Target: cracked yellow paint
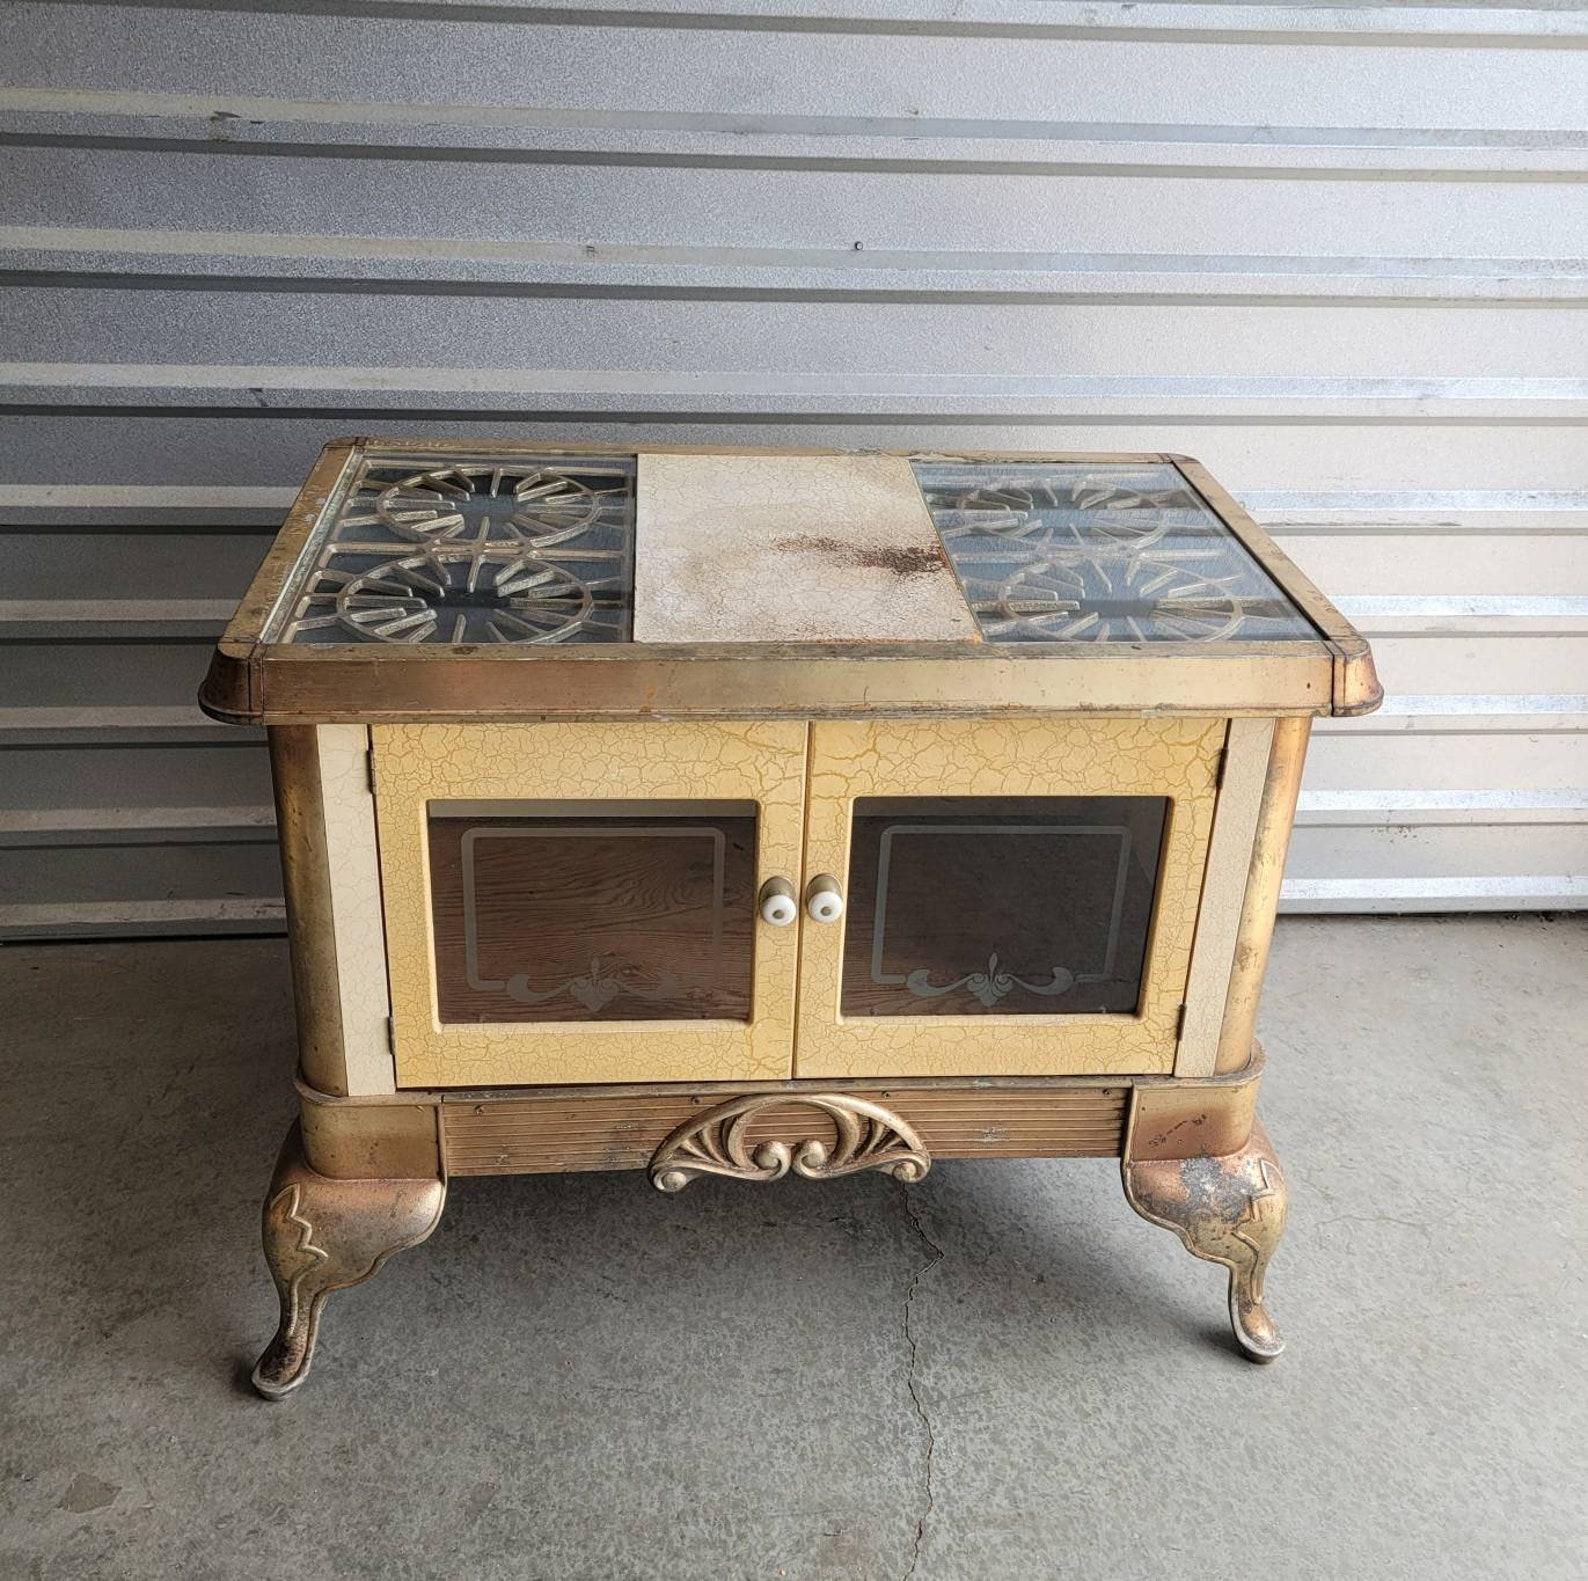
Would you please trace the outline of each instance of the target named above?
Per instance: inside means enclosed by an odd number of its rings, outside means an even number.
[[[1212,825],[1216,771],[1227,721],[1195,717],[1092,718],[822,722],[810,727],[811,773],[806,803],[806,725],[798,722],[376,725],[371,730],[377,765],[377,811],[399,1087],[888,1076],[1127,1074],[1171,1072]],[[1172,798],[1140,1010],[1137,1015],[843,1018],[839,1013],[843,925],[757,926],[751,1021],[440,1024],[436,1016],[425,821],[428,800],[563,799],[722,799],[755,801],[759,810],[757,879],[848,873],[852,801],[867,796],[1153,795]],[[796,1051],[795,976],[800,983]]]
[[[730,799],[758,804],[757,885],[772,876],[797,877],[800,856],[807,726],[802,722],[444,724],[373,725],[377,811],[398,1087],[785,1079],[791,1072],[797,927],[756,929],[751,1021],[442,1024],[437,1020],[425,830],[427,801],[470,799]]]
[[[1214,808],[1217,764],[1227,725],[1223,719],[1091,717],[993,721],[818,722],[813,726],[804,872],[847,875],[853,800],[861,796],[1135,795],[1172,797],[1141,1003],[1137,1015],[844,1017],[839,1012],[844,926],[807,926],[803,929],[796,1076],[803,1077],[1119,1074],[1166,1073],[1173,1069],[1179,1008],[1184,995]]]

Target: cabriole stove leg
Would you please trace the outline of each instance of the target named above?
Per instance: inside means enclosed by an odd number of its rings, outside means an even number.
[[[1164,1160],[1124,1160],[1122,1171],[1127,1201],[1141,1216],[1174,1232],[1196,1257],[1221,1264],[1229,1270],[1229,1309],[1235,1336],[1245,1354],[1254,1361],[1269,1362],[1283,1350],[1283,1342],[1264,1304],[1264,1276],[1285,1227],[1287,1195],[1283,1174],[1260,1122],[1255,1124],[1244,1148],[1226,1155]]]
[[[422,1243],[437,1226],[444,1204],[447,1187],[442,1179],[336,1179],[318,1174],[305,1162],[299,1125],[294,1123],[283,1145],[263,1210],[264,1252],[280,1296],[281,1314],[278,1331],[256,1365],[251,1379],[259,1394],[278,1401],[302,1384],[310,1369],[321,1309],[328,1294],[357,1284],[372,1276],[393,1252]]]

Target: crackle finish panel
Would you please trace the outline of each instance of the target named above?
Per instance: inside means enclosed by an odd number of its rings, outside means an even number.
[[[817,722],[812,728],[805,873],[849,873],[852,802],[868,796],[1155,796],[1171,798],[1148,951],[1148,966],[1137,1014],[844,1017],[840,1012],[844,950],[844,925],[804,926],[796,1073],[798,1077],[1148,1074],[1172,1071],[1212,823],[1218,765],[1227,723],[1216,719],[1064,719],[1023,721]]]
[[[639,460],[634,636],[641,643],[978,641],[976,627],[951,571],[906,458],[883,456],[674,455],[646,453]]]
[[[426,847],[427,802],[472,799],[749,801],[757,808],[756,882],[799,870],[807,729],[802,722],[654,724],[398,725],[373,727],[379,835],[399,1087],[785,1079],[790,1075],[798,928],[755,929],[752,1005],[748,1021],[441,1024],[437,1018],[432,910]]]

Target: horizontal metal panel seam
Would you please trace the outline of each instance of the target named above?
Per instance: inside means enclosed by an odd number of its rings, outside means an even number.
[[[357,97],[336,100],[116,89],[0,87],[0,124],[21,124],[30,117],[110,117],[135,120],[167,118],[198,129],[213,152],[244,142],[272,124],[488,129],[557,134],[622,133],[648,138],[668,134],[719,135],[741,142],[754,138],[901,139],[912,143],[986,140],[1001,143],[1079,142],[1116,148],[1132,144],[1241,145],[1269,155],[1298,147],[1377,154],[1387,149],[1511,149],[1530,152],[1583,152],[1588,149],[1588,131],[1574,126],[1361,126],[1344,123],[1250,123],[1158,120],[1116,121],[915,115],[905,116],[631,109]]]
[[[221,142],[145,135],[21,134],[0,132],[0,147],[282,159],[575,167],[656,170],[1007,177],[1142,180],[1583,185],[1588,179],[1582,150],[1529,150],[1524,157],[1508,150],[1420,148],[1362,149],[1349,160],[1330,146],[1290,148],[1243,144],[1220,145],[1195,159],[1178,148],[1123,144],[1130,157],[1101,144],[1077,145],[1068,158],[1034,158],[1030,148],[967,147],[960,153],[839,154],[825,148],[811,153],[756,151],[736,138],[731,153],[685,146],[675,151],[622,146],[555,148],[452,143],[257,140]]]
[[[676,409],[594,405],[551,408],[438,407],[412,404],[270,404],[258,399],[242,406],[219,401],[188,404],[129,398],[118,401],[0,401],[0,418],[39,418],[168,420],[285,420],[330,425],[329,434],[389,427],[502,425],[519,437],[547,428],[597,429],[596,438],[645,426],[664,430],[787,429],[790,444],[811,444],[803,430],[1032,428],[1061,433],[1067,427],[1140,430],[1144,428],[1353,429],[1503,429],[1584,431],[1584,418],[1571,412],[1546,415],[1487,411],[1472,413],[1420,413],[1412,402],[1402,411],[1220,413],[1216,412],[1029,410],[958,411],[941,409],[800,411],[720,408]],[[1133,449],[1128,441],[1086,448]]]
[[[1588,22],[1570,10],[1534,5],[1327,6],[1312,4],[1211,5],[1164,0],[1136,5],[1124,0],[959,0],[952,4],[913,0],[824,0],[810,5],[788,0],[766,5],[754,0],[658,0],[634,7],[601,4],[527,5],[518,0],[34,0],[43,5],[92,4],[167,10],[201,9],[263,14],[345,15],[368,21],[469,21],[519,27],[792,33],[815,32],[853,36],[1038,39],[1268,40],[1407,45],[1568,45],[1588,31]],[[1233,15],[1246,19],[1239,25],[1223,19]]]

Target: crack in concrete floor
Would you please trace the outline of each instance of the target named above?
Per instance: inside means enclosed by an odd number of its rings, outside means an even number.
[[[900,1581],[909,1581],[915,1574],[920,1561],[927,1526],[935,1507],[935,1492],[933,1480],[936,1431],[921,1394],[918,1375],[919,1343],[915,1328],[916,1305],[923,1280],[947,1255],[928,1232],[915,1195],[917,1187],[898,1181],[897,1185],[906,1218],[931,1256],[915,1270],[905,1293],[903,1312],[903,1334],[909,1350],[906,1384],[914,1409],[924,1434],[924,1449],[921,1466],[922,1503],[916,1521],[910,1562]]]

